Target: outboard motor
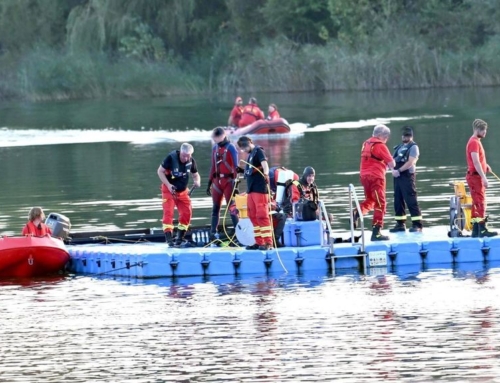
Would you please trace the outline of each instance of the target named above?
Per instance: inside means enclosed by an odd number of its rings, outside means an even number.
[[[66,239],[69,237],[69,233],[71,226],[69,218],[61,214],[57,213],[50,213],[46,219],[45,224],[50,228],[53,237],[57,237],[59,238]]]

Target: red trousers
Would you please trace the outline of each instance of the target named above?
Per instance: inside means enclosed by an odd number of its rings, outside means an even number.
[[[218,217],[220,212],[221,207],[223,198],[224,198],[228,207],[229,213],[233,216],[237,215],[235,202],[231,198],[233,191],[234,186],[234,182],[232,178],[219,178],[217,177],[213,180],[211,192],[213,203],[212,217]]]
[[[189,190],[187,189],[181,192],[178,192],[174,195],[169,191],[165,185],[162,185],[162,198],[163,216],[162,220],[164,232],[172,232],[174,227],[173,223],[174,215],[174,208],[177,207],[179,217],[178,222],[179,220],[178,229],[181,230],[188,230],[192,214],[192,207],[190,198],[188,194]]]
[[[363,216],[372,210],[374,210],[372,225],[383,227],[386,210],[386,199],[385,195],[386,191],[386,182],[385,178],[375,177],[367,175],[369,176],[362,176],[359,178],[364,189],[365,199],[360,205]]]
[[[471,219],[480,218],[480,222],[484,221],[485,215],[486,205],[485,188],[482,182],[481,177],[477,174],[467,174],[466,179],[470,192],[472,200]]]
[[[272,228],[269,216],[269,198],[268,194],[256,193],[248,193],[247,200],[248,215],[254,227],[254,231],[255,241],[257,245],[263,245],[268,244],[272,246],[273,242],[272,239]]]

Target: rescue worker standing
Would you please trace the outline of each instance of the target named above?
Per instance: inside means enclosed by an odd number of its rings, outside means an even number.
[[[249,99],[249,103],[243,109],[242,115],[241,119],[239,123],[239,127],[244,127],[249,125],[256,121],[265,119],[264,114],[257,104],[257,100],[253,97]]]
[[[251,139],[246,136],[241,136],[237,142],[237,146],[244,152],[248,154],[244,173],[247,183],[247,203],[248,215],[254,227],[255,244],[246,247],[247,250],[268,250],[272,248],[272,229],[269,214],[269,168],[266,156],[262,148],[254,145]]]
[[[381,232],[384,222],[384,217],[386,210],[386,168],[394,169],[395,162],[386,145],[390,135],[390,129],[384,125],[378,125],[374,127],[372,137],[364,142],[361,151],[360,176],[360,181],[364,188],[365,200],[360,204],[361,212],[365,216],[369,211],[374,210],[372,225],[372,232],[371,241],[389,240],[389,236],[384,236]],[[359,218],[357,210],[353,211],[355,226]]]
[[[229,210],[234,229],[238,222],[238,218],[234,201],[232,199],[233,192],[237,176],[236,168],[238,163],[238,156],[236,146],[227,138],[225,130],[220,126],[212,130],[212,139],[215,143],[212,149],[212,154],[208,185],[207,190],[207,195],[212,196],[213,206],[211,218],[211,227],[210,234],[212,239],[215,235],[219,224],[219,217],[222,201],[224,197]]]
[[[407,218],[405,208],[407,207],[411,215],[412,227],[408,230],[411,232],[421,232],[423,227],[421,211],[417,200],[416,179],[416,164],[419,157],[419,147],[413,140],[413,128],[405,125],[402,129],[402,143],[396,146],[394,150],[393,157],[395,161],[395,167],[392,171],[394,179],[394,206],[396,223],[395,227],[390,229],[390,232],[402,232],[406,231],[406,220]]]
[[[192,145],[188,143],[183,143],[179,150],[175,150],[168,154],[158,168],[157,173],[161,181],[163,216],[162,220],[166,241],[169,245],[180,246],[183,240],[185,234],[189,227],[192,215],[192,207],[188,189],[189,173],[192,174],[194,187],[200,187],[200,176],[197,169],[196,161],[192,156],[194,149]],[[177,237],[174,244],[172,235],[174,227],[173,222],[175,206],[177,207],[179,218]]]
[[[239,97],[236,97],[234,106],[230,114],[228,121],[228,126],[232,126],[239,127],[239,122],[240,122],[243,111],[243,103],[242,98],[238,96]]]
[[[488,237],[497,236],[497,232],[489,230],[486,225],[486,217],[485,213],[486,207],[486,200],[485,191],[489,185],[486,174],[492,170],[486,161],[486,156],[481,141],[486,135],[488,126],[486,122],[480,119],[473,120],[473,133],[468,142],[466,148],[467,172],[466,179],[470,192],[472,200],[471,221],[473,224],[472,237]]]

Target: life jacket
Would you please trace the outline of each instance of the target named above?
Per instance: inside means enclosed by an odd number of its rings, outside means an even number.
[[[251,104],[249,105],[247,105],[243,108],[242,115],[246,114],[251,116],[255,118],[255,120],[256,120],[260,118],[260,115],[254,112],[254,108],[260,109],[259,108],[257,105]]]
[[[227,157],[228,153],[228,148],[231,143],[227,138],[223,145],[215,144],[213,148],[213,159],[215,166],[215,172],[214,176],[221,176],[226,177],[235,178],[235,166],[230,164]]]
[[[398,154],[398,153],[402,147],[403,148],[405,144],[402,143],[394,147],[393,157],[394,159],[396,164],[395,169],[398,169],[403,166],[403,164],[407,162],[409,158],[410,154],[410,150],[414,145],[418,145],[416,143],[412,141],[406,148]]]
[[[179,159],[179,155],[180,151],[178,150],[173,150],[169,155],[171,156],[172,160],[172,168],[170,172],[171,177],[172,179],[177,178],[189,178],[189,173],[191,169],[192,165],[192,161],[186,162],[188,163],[183,164],[185,167],[185,172],[182,172],[180,166],[181,164]]]
[[[364,161],[372,161],[383,162],[383,159],[380,158],[374,155],[373,154],[373,150],[374,146],[378,144],[382,144],[382,142],[373,140],[375,141],[369,140],[365,141],[362,147],[361,152],[361,160]]]
[[[290,215],[293,209],[293,204],[292,197],[293,195],[292,186],[296,187],[300,194],[300,199],[306,199],[312,201],[317,204],[319,195],[317,189],[316,184],[314,183],[310,185],[309,190],[306,191],[304,187],[300,181],[296,180],[288,180],[285,184],[285,188],[283,201],[281,207],[283,210],[283,212]]]
[[[44,223],[40,223],[37,228],[32,221],[29,221],[25,226],[23,230],[23,235],[42,236],[44,236],[48,234],[51,234],[51,230]]]

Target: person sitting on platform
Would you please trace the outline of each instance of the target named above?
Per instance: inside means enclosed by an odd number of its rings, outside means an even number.
[[[43,236],[52,234],[51,229],[44,223],[45,219],[45,215],[41,207],[34,207],[30,209],[27,223],[24,227],[22,231],[22,235],[26,236],[30,235],[35,236]]]

